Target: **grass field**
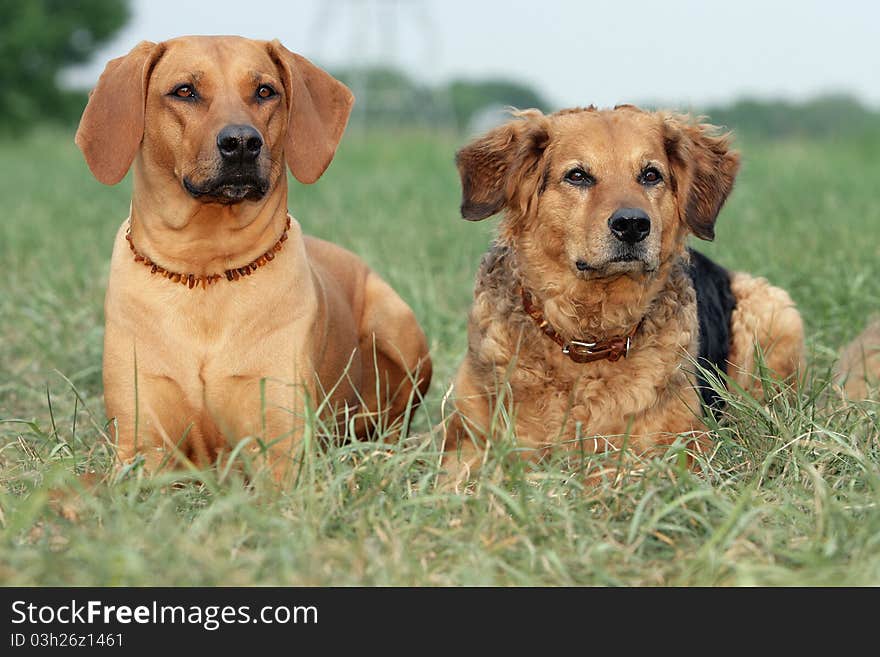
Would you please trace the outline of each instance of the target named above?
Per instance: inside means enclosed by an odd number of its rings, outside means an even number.
[[[438,448],[422,433],[439,419],[442,395],[464,353],[466,317],[476,267],[494,229],[492,220],[473,225],[458,218],[459,188],[452,157],[460,137],[407,134],[348,135],[328,173],[312,188],[292,183],[290,208],[307,230],[361,253],[411,304],[430,339],[436,374],[427,403],[418,411],[412,438],[390,445],[353,443],[312,452],[297,486],[279,494],[259,480],[251,487],[223,470],[148,477],[136,472],[118,482],[110,481],[101,389],[102,307],[112,237],[127,212],[130,183],[107,189],[92,179],[69,133],[47,132],[0,145],[0,265],[0,584],[17,585],[803,585],[880,585],[880,404],[843,404],[826,385],[836,352],[880,306],[880,205],[877,201],[880,141],[741,143],[745,167],[719,222],[717,241],[704,250],[727,266],[754,272],[789,290],[805,316],[812,373],[802,396],[764,406],[735,401],[717,431],[717,451],[694,472],[683,470],[674,456],[644,463],[639,473],[589,489],[552,460],[533,469],[493,456],[473,493],[457,494],[437,487]],[[89,470],[108,477],[106,483],[80,495],[75,474]]]

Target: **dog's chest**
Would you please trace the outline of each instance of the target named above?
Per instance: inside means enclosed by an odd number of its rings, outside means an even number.
[[[519,410],[518,415],[528,423],[530,418],[541,418],[545,431],[550,428],[552,434],[602,435],[624,433],[633,422],[651,422],[652,415],[660,410],[672,391],[689,387],[690,383],[682,366],[683,354],[667,354],[654,347],[634,351],[628,358],[616,362],[604,361],[586,364],[567,362],[552,353],[533,367],[525,365],[517,369],[511,379],[511,385]]]
[[[298,402],[297,385],[310,368],[307,356],[313,346],[307,343],[315,313],[314,298],[293,299],[291,294],[275,295],[250,280],[206,290],[191,290],[155,279],[147,279],[148,290],[128,284],[124,290],[110,289],[106,306],[107,332],[105,343],[105,388],[115,389],[136,386],[142,410],[162,423],[162,429],[172,437],[196,430],[207,444],[221,440],[220,435],[258,435],[268,416],[278,416],[280,408],[294,410]],[[130,378],[133,371],[137,371],[137,382]],[[116,415],[115,409],[108,409],[109,415]]]
[[[687,306],[660,324],[652,323],[650,329],[636,335],[629,355],[615,362],[607,360],[580,364],[563,355],[559,346],[527,322],[491,322],[472,332],[471,354],[484,381],[507,381],[513,398],[518,439],[537,445],[570,440],[578,436],[615,435],[689,430],[697,417],[687,406],[700,411],[688,365],[688,355],[696,356],[698,332],[695,308]]]

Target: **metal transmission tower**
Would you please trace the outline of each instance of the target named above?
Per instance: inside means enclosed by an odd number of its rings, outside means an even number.
[[[407,115],[408,122],[416,123],[434,121],[451,124],[454,118],[446,90],[427,91],[427,81],[420,79],[424,72],[434,70],[441,55],[440,41],[425,0],[319,0],[310,36],[310,54],[319,61],[346,68],[346,80],[357,99],[351,119],[352,126],[363,127],[370,117]],[[380,70],[398,71],[412,80],[410,97],[401,97],[401,85],[392,90],[379,83],[380,77],[374,73]],[[348,42],[341,49],[337,44]]]

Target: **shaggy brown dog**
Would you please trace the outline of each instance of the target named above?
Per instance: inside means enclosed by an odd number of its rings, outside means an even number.
[[[94,175],[105,184],[119,183],[134,161],[132,210],[117,232],[105,305],[104,383],[106,410],[124,462],[141,453],[152,471],[168,458],[206,465],[245,436],[266,445],[275,477],[280,479],[288,468],[302,433],[308,403],[355,421],[358,434],[397,421],[410,399],[427,389],[431,372],[426,339],[408,305],[358,257],[336,245],[304,236],[298,223],[288,215],[286,163],[299,182],[314,183],[330,163],[347,122],[353,99],[345,85],[279,43],[231,37],[185,37],[161,43],[142,42],[127,55],[109,62],[86,106],[76,138]]]
[[[717,403],[711,390],[694,375],[696,358],[720,368],[746,389],[760,395],[761,384],[754,375],[757,345],[767,366],[782,379],[794,378],[803,358],[802,320],[787,293],[745,273],[729,273],[685,246],[689,234],[712,240],[716,218],[733,185],[740,161],[724,136],[716,136],[712,126],[693,124],[685,117],[622,106],[613,110],[573,109],[547,116],[530,110],[460,150],[457,159],[463,189],[462,216],[476,221],[505,210],[497,238],[480,266],[469,323],[469,349],[454,382],[455,412],[446,426],[446,467],[460,475],[478,466],[497,426],[500,406],[508,402],[517,441],[532,458],[553,446],[592,451],[626,444],[639,453],[672,443],[679,434],[702,437],[700,392],[706,402]]]

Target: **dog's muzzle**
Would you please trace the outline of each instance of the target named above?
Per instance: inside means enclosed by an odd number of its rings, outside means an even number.
[[[195,198],[206,202],[235,203],[247,200],[259,200],[267,193],[269,185],[268,180],[258,175],[254,172],[228,172],[222,171],[220,175],[204,183],[197,184],[185,177],[183,180],[183,184],[188,193]]]
[[[215,176],[199,184],[184,176],[183,185],[190,195],[206,202],[235,203],[247,200],[259,200],[267,193],[269,186],[268,178],[261,174],[259,158],[264,146],[264,141],[259,131],[254,126],[233,124],[225,127],[217,134],[216,143],[219,160]]]

